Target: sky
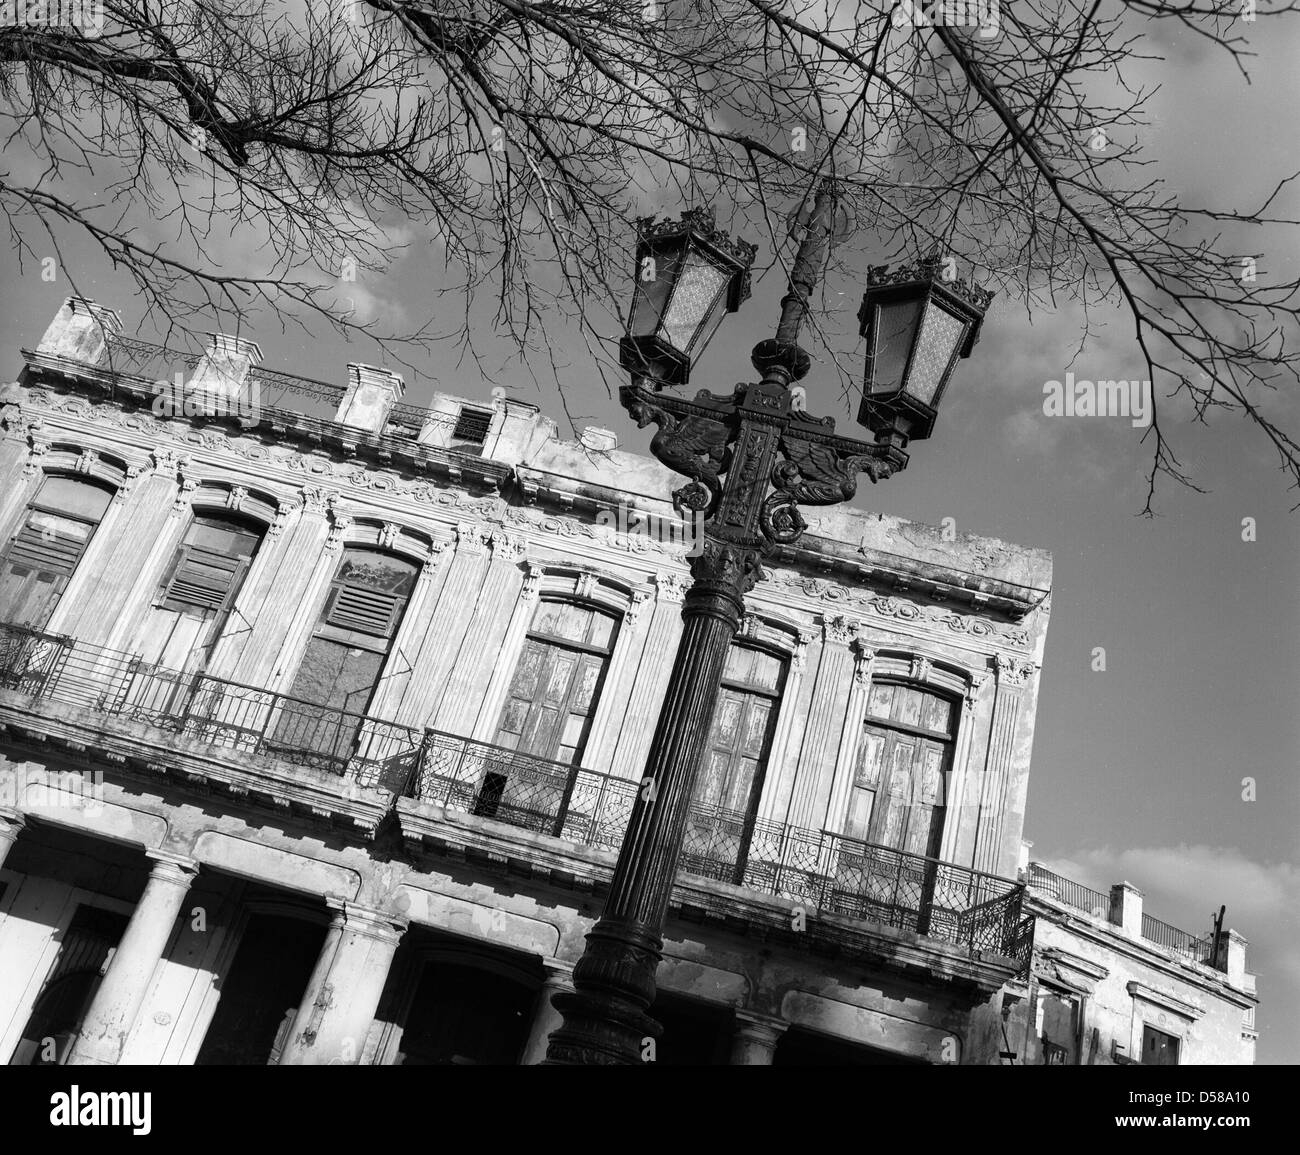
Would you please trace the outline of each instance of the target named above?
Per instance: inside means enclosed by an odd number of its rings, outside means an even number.
[[[959,530],[1049,550],[1054,558],[1054,590],[1039,701],[1025,836],[1034,842],[1032,857],[1055,871],[1101,890],[1123,878],[1144,891],[1147,912],[1195,934],[1209,931],[1211,912],[1226,904],[1226,923],[1249,940],[1248,967],[1259,976],[1259,1062],[1300,1062],[1300,773],[1300,581],[1300,511],[1270,448],[1239,416],[1216,414],[1202,427],[1171,408],[1168,432],[1204,494],[1161,482],[1154,519],[1141,517],[1150,447],[1126,418],[1044,417],[1043,385],[1073,370],[1078,377],[1144,377],[1128,321],[1113,314],[1078,351],[1083,317],[1067,302],[1027,315],[1024,307],[1001,299],[992,305],[973,356],[959,366],[931,439],[914,445],[909,470],[875,487],[864,481],[855,506],[934,524],[950,516]],[[1143,143],[1161,176],[1190,200],[1235,205],[1300,165],[1290,110],[1300,105],[1300,20],[1242,27],[1259,51],[1248,87],[1228,61],[1186,37],[1165,35],[1166,64],[1148,66],[1164,85],[1153,106],[1158,118]],[[494,383],[537,403],[572,437],[556,387],[521,371],[507,342],[487,340],[486,372],[443,351],[412,355],[405,401],[419,404],[436,389],[486,401]],[[11,262],[0,280],[0,371],[11,380],[69,291],[66,269],[51,283]],[[692,384],[724,391],[749,375],[748,350],[774,326],[784,285],[773,275],[758,280],[753,297],[722,329],[693,372]],[[592,424],[615,430],[624,448],[646,451],[647,440],[626,417],[578,343],[557,322],[551,338],[567,359],[564,399],[577,427]],[[375,348],[346,343],[324,331],[311,339],[269,323],[255,331],[267,366],[343,383],[347,361],[381,362]],[[419,236],[381,282],[357,286],[368,307],[387,315],[423,317],[437,307],[438,263]],[[130,284],[75,241],[64,250],[82,291],[121,312],[129,334],[141,316]],[[810,410],[853,428],[848,404],[821,364],[806,381]],[[1295,242],[1260,262],[1267,275],[1293,279],[1300,263]],[[1300,436],[1300,398],[1280,397],[1275,404],[1293,436]],[[827,293],[861,293],[861,277],[827,285]],[[845,338],[836,351],[860,365],[861,349]],[[1242,540],[1246,518],[1254,519],[1254,540]],[[1094,669],[1096,648],[1105,650],[1105,669]]]

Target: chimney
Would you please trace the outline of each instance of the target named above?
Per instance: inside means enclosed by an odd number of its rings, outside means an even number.
[[[1111,886],[1109,921],[1132,937],[1142,938],[1142,919],[1143,893],[1126,881]]]
[[[404,382],[400,375],[389,370],[358,363],[348,363],[348,385],[335,418],[336,422],[374,433],[384,432],[392,406],[404,395]]]
[[[93,365],[102,364],[106,359],[107,341],[122,332],[122,321],[117,313],[85,297],[69,296],[44,334],[37,348],[37,352]]]

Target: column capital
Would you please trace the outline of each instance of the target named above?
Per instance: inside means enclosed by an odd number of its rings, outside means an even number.
[[[541,960],[544,973],[543,986],[549,988],[572,990],[573,986],[572,976],[575,963],[553,958]]]
[[[737,1009],[735,1013],[734,1034],[739,1037],[774,1048],[782,1036],[788,1029],[790,1025],[786,1020],[775,1017]]]
[[[382,942],[397,942],[409,927],[409,919],[400,914],[373,909],[348,900],[330,897],[326,899],[326,905],[332,914],[332,926],[354,933],[362,934]]]
[[[200,863],[191,857],[160,849],[146,849],[145,854],[152,862],[150,873],[150,880],[157,879],[188,887],[200,868]]]

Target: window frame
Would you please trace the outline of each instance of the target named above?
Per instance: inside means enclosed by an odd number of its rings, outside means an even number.
[[[253,548],[249,554],[232,558],[230,554],[222,554],[182,539],[160,584],[154,605],[169,611],[196,616],[218,618],[229,614],[265,539],[266,527],[255,520],[221,512],[212,512],[195,509],[186,532],[187,537],[199,523],[200,519],[227,523],[246,531],[253,540]],[[175,584],[189,562],[196,554],[234,562],[227,587],[219,605],[205,606],[176,597],[173,592]]]

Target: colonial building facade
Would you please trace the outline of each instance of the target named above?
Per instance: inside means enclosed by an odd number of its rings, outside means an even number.
[[[345,387],[266,370],[253,342],[218,335],[197,359],[126,337],[112,310],[70,298],[0,404],[0,1059],[18,1063],[539,1063],[557,1018],[549,996],[566,985],[610,878],[676,650],[692,535],[665,500],[674,477],[596,428],[567,443],[534,406],[499,395],[488,403],[439,394],[428,409],[404,405],[399,375],[351,364]],[[1237,936],[1172,951],[1151,938],[1124,887],[1103,912],[1073,907],[1021,860],[1023,816],[1052,579],[1047,553],[846,508],[827,511],[768,567],[731,654],[683,851],[653,1012],[665,1028],[645,1057],[658,1063],[1125,1062],[1249,1061],[1254,995]]]

